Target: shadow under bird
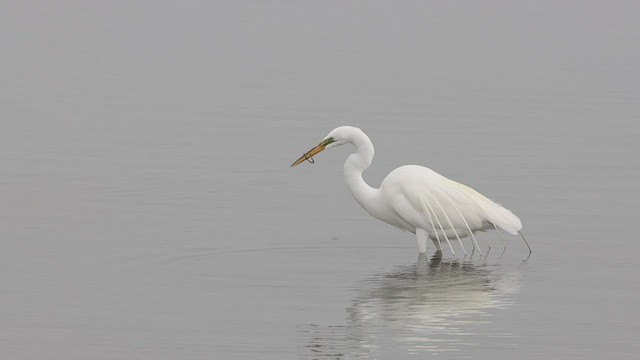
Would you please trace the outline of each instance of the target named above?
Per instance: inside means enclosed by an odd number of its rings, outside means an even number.
[[[470,187],[449,179],[426,167],[415,165],[407,165],[399,167],[387,175],[378,189],[369,186],[362,177],[363,172],[371,165],[374,155],[374,147],[368,136],[359,128],[348,126],[341,126],[333,130],[316,146],[297,159],[290,167],[296,166],[306,161],[313,162],[313,157],[326,149],[346,144],[353,144],[356,151],[348,156],[343,168],[345,183],[355,199],[365,211],[375,218],[416,235],[419,252],[425,254],[427,247],[427,240],[431,239],[438,251],[442,251],[442,243],[446,242],[455,256],[455,252],[449,240],[457,240],[466,255],[467,253],[461,239],[468,236],[472,238],[474,247],[482,254],[481,250],[474,235],[476,231],[497,230],[502,241],[499,228],[513,235],[521,235],[531,254],[531,249],[521,232],[522,226],[520,219],[509,210],[484,196]]]

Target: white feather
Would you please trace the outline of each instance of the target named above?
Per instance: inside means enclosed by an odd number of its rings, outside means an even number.
[[[323,150],[345,144],[353,144],[357,151],[349,155],[344,165],[344,176],[347,186],[358,203],[372,216],[401,229],[417,234],[418,243],[422,245],[425,231],[440,250],[441,240],[446,240],[453,252],[449,239],[458,239],[471,235],[475,245],[479,247],[472,232],[499,228],[514,235],[521,234],[522,225],[520,219],[510,211],[467,186],[449,179],[428,168],[415,165],[402,166],[392,171],[383,181],[378,190],[370,186],[362,179],[362,174],[371,164],[374,154],[374,147],[367,135],[358,128],[343,126],[332,130],[319,144],[294,162],[291,166],[296,166]]]
[[[429,230],[431,236],[435,236],[437,231],[443,231],[435,228],[429,218],[424,202],[431,199],[441,206],[432,206],[431,212],[437,219],[441,219],[446,238],[454,238],[456,233],[463,237],[471,234],[468,230],[474,231],[485,230],[496,226],[512,234],[516,235],[522,227],[520,219],[508,210],[469,187],[449,179],[428,168],[415,165],[408,165],[397,168],[388,175],[381,184],[378,195],[388,203],[397,217],[386,218],[373,215],[386,222],[414,233],[416,225]],[[397,218],[406,219],[413,225],[406,226]],[[444,220],[448,218],[450,222]]]

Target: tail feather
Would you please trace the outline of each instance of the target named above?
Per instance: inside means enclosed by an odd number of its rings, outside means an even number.
[[[522,224],[519,218],[510,211],[469,187],[465,185],[452,181],[451,181],[456,189],[479,207],[481,211],[479,212],[485,221],[491,224],[488,228],[493,228],[494,225],[513,235],[517,235],[522,228]]]
[[[505,208],[498,204],[491,202],[491,204],[487,204],[483,206],[485,209],[485,219],[489,222],[498,227],[513,235],[517,235],[522,228],[522,224],[520,219],[509,210]]]

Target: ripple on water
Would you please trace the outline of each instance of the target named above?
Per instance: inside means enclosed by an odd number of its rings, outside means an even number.
[[[372,357],[387,358],[402,350],[404,356],[457,351],[477,346],[491,338],[499,339],[501,346],[516,346],[517,337],[504,329],[490,327],[492,310],[508,308],[513,302],[512,297],[520,288],[524,264],[489,264],[481,259],[474,261],[445,260],[434,257],[429,262],[425,256],[421,256],[416,264],[397,267],[388,272],[375,274],[359,282],[354,288],[355,296],[346,311],[346,325],[336,326],[324,326],[313,324],[300,325],[301,345],[300,350],[302,358],[345,358]]]

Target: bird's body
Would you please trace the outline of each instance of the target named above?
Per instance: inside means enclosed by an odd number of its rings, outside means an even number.
[[[473,232],[491,229],[501,229],[517,236],[522,228],[521,220],[507,209],[496,203],[469,187],[449,179],[426,167],[415,165],[404,165],[390,172],[377,190],[364,181],[362,174],[371,164],[374,154],[374,147],[367,135],[358,128],[344,126],[335,129],[326,136],[321,143],[298,159],[292,166],[295,166],[327,148],[348,143],[355,145],[356,151],[349,155],[344,165],[344,176],[347,186],[357,202],[373,217],[403,230],[416,234],[420,253],[425,252],[427,239],[431,239],[440,251],[442,242],[447,242],[451,248],[450,240],[454,239],[460,241],[460,245],[464,248],[460,239],[471,235],[477,247]]]
[[[485,197],[471,188],[451,180],[426,167],[415,165],[406,165],[393,170],[382,182],[377,195],[382,199],[379,203],[387,205],[385,214],[393,214],[390,219],[371,213],[375,217],[405,230],[415,233],[416,227],[423,228],[435,237],[436,232],[443,234],[434,218],[434,225],[425,213],[430,210],[432,215],[442,221],[446,238],[455,238],[455,232],[461,237],[470,235],[469,230],[473,231],[493,229],[492,223],[515,235],[522,228],[520,220],[508,210]],[[447,215],[453,224],[448,224]]]

